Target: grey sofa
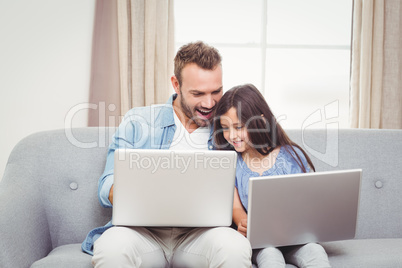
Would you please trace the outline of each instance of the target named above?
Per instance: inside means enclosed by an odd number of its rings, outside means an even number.
[[[102,208],[98,203],[97,192],[97,183],[104,167],[108,143],[114,130],[106,128],[78,128],[80,129],[47,131],[31,135],[19,142],[10,155],[3,178],[0,182],[0,268],[47,267],[91,267],[90,256],[81,252],[81,244],[90,229],[107,223],[111,215],[111,210]],[[356,239],[323,243],[333,267],[402,267],[402,130],[314,130],[287,130],[290,137],[307,150],[318,171],[363,168],[363,177]]]

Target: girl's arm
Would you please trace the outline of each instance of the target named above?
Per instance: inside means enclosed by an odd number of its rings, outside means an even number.
[[[234,198],[233,209],[233,220],[235,224],[236,224],[238,228],[237,230],[242,234],[247,237],[247,214],[241,203],[237,188],[235,188]]]

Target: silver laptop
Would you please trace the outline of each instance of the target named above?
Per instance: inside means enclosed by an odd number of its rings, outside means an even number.
[[[113,206],[113,214],[112,221],[113,225],[136,226],[202,227],[219,226],[230,226],[232,222],[232,211],[237,154],[233,151],[190,151],[184,150],[120,149],[115,151]]]
[[[355,237],[359,199],[361,177],[362,169],[350,170],[324,172],[316,172],[288,175],[251,178],[249,182],[249,192],[247,236],[253,248],[262,248],[303,244],[311,242],[320,242],[350,239]]]

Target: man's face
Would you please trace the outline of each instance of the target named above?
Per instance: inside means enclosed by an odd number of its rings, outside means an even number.
[[[181,117],[180,120],[190,125],[184,126],[187,128],[194,124],[200,127],[204,127],[209,125],[213,118],[212,117],[217,104],[221,98],[223,93],[222,82],[222,69],[219,64],[214,70],[206,70],[201,68],[195,64],[192,63],[185,66],[182,71],[182,86],[180,87],[177,80],[173,76],[172,81],[173,85],[178,96],[175,102],[178,101],[180,105],[179,106],[183,115],[185,116],[184,121]]]

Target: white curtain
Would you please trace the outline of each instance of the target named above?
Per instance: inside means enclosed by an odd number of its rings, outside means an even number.
[[[358,128],[402,128],[402,13],[402,4],[400,0],[354,0],[352,55],[351,78],[350,105],[350,119],[351,127]]]
[[[166,102],[172,91],[170,83],[170,77],[173,73],[174,40],[173,0],[117,0],[118,27],[119,61],[120,73],[121,114],[125,114],[130,109],[134,107]]]

